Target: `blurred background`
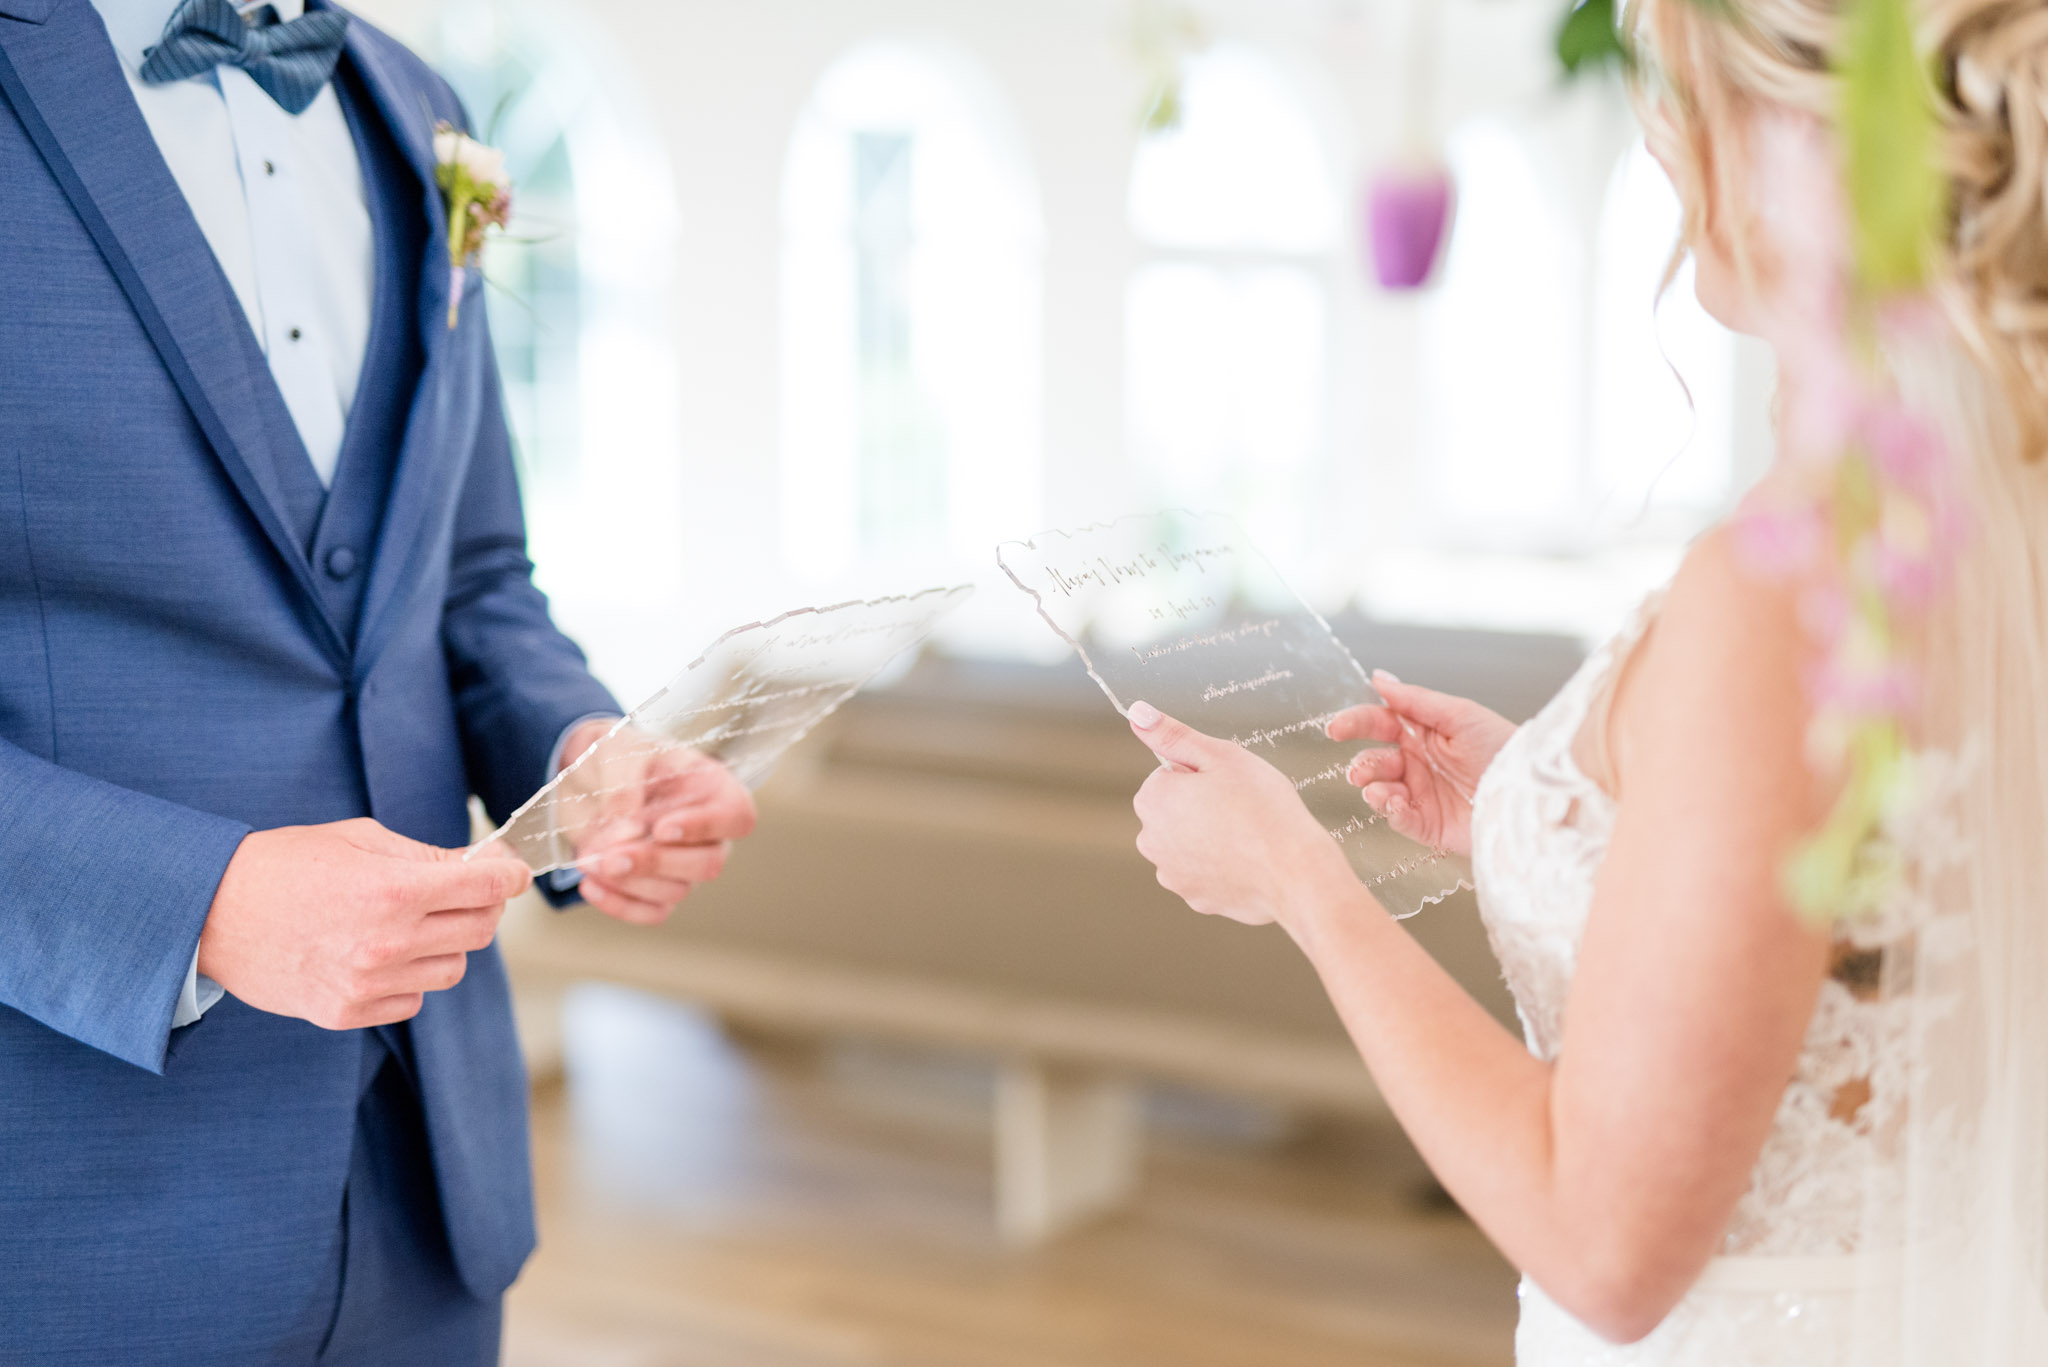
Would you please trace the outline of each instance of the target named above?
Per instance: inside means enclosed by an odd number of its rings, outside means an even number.
[[[1610,70],[1567,82],[1555,51],[1561,0],[361,0],[356,8],[427,55],[462,93],[481,137],[507,150],[517,189],[513,230],[489,249],[490,306],[542,586],[616,692],[637,702],[724,628],[800,605],[968,580],[983,588],[934,646],[813,735],[762,793],[763,830],[660,932],[529,910],[506,930],[535,1084],[544,1246],[512,1300],[508,1363],[629,1365],[1506,1364],[1515,1280],[1409,1151],[1284,936],[1198,920],[1159,890],[1131,848],[1130,795],[1150,765],[1082,671],[994,567],[998,540],[1171,505],[1233,512],[1366,664],[1527,717],[1768,460],[1769,357],[1706,319],[1671,262],[1680,213]],[[1469,895],[1408,923],[1493,1011],[1513,1023]]]

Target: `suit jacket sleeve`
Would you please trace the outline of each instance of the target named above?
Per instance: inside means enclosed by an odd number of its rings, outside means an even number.
[[[251,828],[233,821],[129,790],[57,766],[9,743],[0,742],[0,864],[9,874],[0,887],[0,1002],[94,1049],[152,1072],[162,1073],[173,1018],[205,921],[228,863]]]
[[[521,501],[494,360],[487,375],[476,448],[457,511],[443,631],[471,785],[494,820],[501,822],[551,777],[548,764],[565,730],[580,718],[622,712],[613,696],[590,675],[582,651],[553,624],[545,595],[533,584]]]

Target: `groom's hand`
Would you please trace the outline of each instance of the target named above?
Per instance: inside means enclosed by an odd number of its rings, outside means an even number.
[[[724,765],[694,750],[653,742],[646,735],[628,730],[613,735],[611,722],[594,721],[576,729],[563,748],[563,764],[570,765],[596,746],[585,769],[596,768],[589,786],[605,794],[601,816],[577,843],[577,863],[584,875],[578,891],[597,910],[631,924],[652,925],[664,921],[696,886],[719,876],[734,841],[751,833],[757,817],[752,797]]]
[[[507,855],[482,854],[465,864],[461,853],[411,841],[366,818],[323,825],[282,828],[248,835],[227,867],[199,941],[199,971],[251,1006],[339,1031],[408,1020],[422,1008],[424,994],[453,987],[464,976],[468,954],[490,945],[508,899],[526,888],[531,878],[523,863]]]

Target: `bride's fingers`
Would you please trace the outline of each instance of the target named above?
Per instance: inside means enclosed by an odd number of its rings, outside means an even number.
[[[1390,781],[1402,779],[1407,769],[1407,757],[1401,748],[1391,747],[1360,752],[1351,762],[1347,769],[1346,779],[1356,787],[1379,781]]]
[[[1375,670],[1372,677],[1373,685],[1392,712],[1420,727],[1449,735],[1457,733],[1472,705],[1459,698],[1402,682],[1384,670]]]
[[[1412,816],[1415,810],[1413,799],[1405,785],[1399,783],[1377,782],[1365,785],[1361,790],[1361,795],[1366,804],[1399,828],[1404,818]]]
[[[1339,711],[1326,726],[1326,733],[1331,739],[1339,741],[1370,740],[1392,743],[1399,740],[1404,732],[1400,722],[1389,708],[1375,704],[1359,706]]]

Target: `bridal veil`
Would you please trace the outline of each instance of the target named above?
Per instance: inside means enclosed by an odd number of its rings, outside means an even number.
[[[1950,202],[1933,296],[1940,325],[1908,329],[1888,344],[1882,364],[1904,401],[1945,437],[1963,532],[1951,575],[1909,646],[1920,658],[1912,796],[1885,817],[1901,866],[1880,912],[1839,923],[1833,974],[1822,993],[1818,1027],[1840,1035],[1842,1075],[1787,1095],[1820,1111],[1797,1128],[1827,1138],[1826,1162],[1803,1161],[1771,1197],[1847,1264],[1854,1287],[1857,1367],[2007,1367],[2048,1363],[2048,7],[2039,0],[1913,0],[1914,40],[1934,79],[1939,155]],[[1769,275],[1752,250],[1773,210],[1742,163],[1743,132],[1761,114],[1785,110],[1831,127],[1838,112],[1847,0],[1632,0],[1625,23],[1645,56],[1638,93],[1653,144],[1687,199],[1687,234],[1724,233],[1747,276]]]

